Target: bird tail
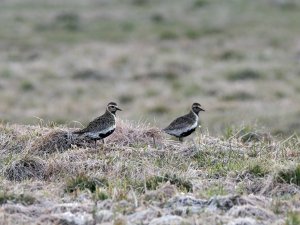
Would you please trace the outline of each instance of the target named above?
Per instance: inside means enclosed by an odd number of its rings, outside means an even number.
[[[79,131],[74,131],[73,134],[77,134],[80,135],[84,133],[86,131],[82,130],[77,130]]]

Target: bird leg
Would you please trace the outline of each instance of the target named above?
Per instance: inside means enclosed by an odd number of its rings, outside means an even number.
[[[105,141],[104,143],[104,139],[102,139],[102,143],[104,146]]]
[[[180,137],[177,139],[181,142],[183,142],[183,138],[181,137]]]
[[[97,144],[96,146],[97,140],[95,138],[94,142],[95,150],[97,146]]]

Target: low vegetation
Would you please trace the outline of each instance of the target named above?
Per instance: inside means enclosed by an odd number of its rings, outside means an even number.
[[[146,0],[67,0],[61,1],[12,0],[1,1],[0,14],[0,200],[0,224],[81,224],[85,225],[104,224],[221,224],[236,225],[275,224],[298,225],[300,210],[299,168],[300,96],[300,25],[300,3],[295,0],[166,0],[162,1]],[[118,123],[116,132],[106,140],[105,144],[98,143],[97,148],[87,140],[72,136],[72,131],[81,128],[104,111],[106,104],[111,101],[118,102],[123,110],[117,115]],[[162,133],[161,129],[176,117],[188,111],[192,102],[200,102],[205,110],[200,116],[201,130],[181,143]]]
[[[193,221],[215,221],[217,214],[220,221],[225,224],[232,220],[243,221],[251,220],[255,224],[264,219],[266,225],[278,221],[288,224],[297,224],[298,217],[296,213],[300,211],[298,204],[300,194],[299,171],[299,138],[295,135],[285,140],[267,139],[251,139],[243,140],[244,135],[250,132],[259,134],[254,128],[246,127],[228,132],[224,138],[215,138],[204,133],[197,133],[182,143],[170,139],[157,128],[118,120],[117,131],[107,139],[105,144],[99,143],[95,149],[93,143],[76,141],[62,150],[60,144],[73,137],[64,135],[72,130],[65,127],[19,126],[1,125],[0,157],[1,167],[0,218],[8,224],[20,224],[18,217],[23,213],[29,215],[23,222],[45,224],[50,221],[66,221],[71,224],[117,223],[121,221],[132,224],[139,224],[142,219],[146,225],[158,220],[167,220],[169,225],[173,223],[173,216],[187,224],[193,224]],[[14,149],[14,144],[22,148],[12,155],[7,154],[6,145]],[[14,139],[7,139],[13,133],[17,134]],[[36,151],[37,142],[42,147]],[[58,150],[48,152],[47,148]]]

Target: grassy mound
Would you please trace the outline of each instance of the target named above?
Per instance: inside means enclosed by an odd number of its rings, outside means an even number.
[[[6,179],[14,181],[20,181],[33,178],[43,179],[45,174],[46,168],[46,163],[41,159],[37,157],[30,155],[25,155],[25,156],[12,162],[11,164],[7,166],[4,172],[4,175]]]
[[[29,215],[25,218],[27,224],[36,223],[46,224],[50,221],[66,221],[73,224],[113,223],[120,221],[129,224],[148,224],[152,221],[166,221],[169,225],[174,219],[190,224],[191,215],[198,221],[206,220],[209,225],[217,218],[225,225],[230,221],[244,221],[246,217],[254,223],[264,219],[267,225],[277,220],[284,221],[292,220],[299,209],[297,203],[300,195],[299,176],[299,138],[294,136],[282,141],[277,141],[273,138],[268,139],[260,138],[243,138],[247,132],[240,133],[234,130],[219,138],[197,132],[183,142],[173,141],[158,128],[140,124],[118,121],[116,131],[107,138],[104,145],[99,142],[97,146],[75,136],[65,128],[6,126],[1,135],[6,138],[7,146],[12,146],[16,143],[22,143],[19,153],[12,148],[1,151],[0,158],[0,188],[4,190],[3,204],[0,208],[9,213],[5,216],[10,220],[6,224],[17,224],[21,214]],[[292,205],[295,210],[291,211],[287,205]],[[16,134],[15,139],[9,138],[11,134]],[[27,198],[35,201],[23,200],[22,195]],[[3,215],[0,210],[0,220]],[[42,206],[37,203],[42,202]]]
[[[31,147],[31,151],[35,154],[41,155],[54,153],[55,152],[63,152],[69,149],[73,143],[75,145],[73,137],[71,133],[67,131],[57,130],[59,131],[52,131],[36,140]]]

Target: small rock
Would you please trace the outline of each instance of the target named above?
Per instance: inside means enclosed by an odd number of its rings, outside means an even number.
[[[159,210],[157,208],[157,210],[152,208],[148,208],[148,209],[142,211],[138,211],[132,214],[127,217],[131,225],[132,224],[149,224],[149,222],[155,218],[159,217],[161,215]]]
[[[150,225],[179,225],[184,224],[182,223],[189,224],[186,220],[181,217],[172,215],[168,215],[158,218],[152,220],[149,224]]]
[[[147,201],[157,201],[161,202],[161,201],[170,199],[172,197],[176,194],[177,190],[175,185],[172,185],[168,182],[160,188],[156,190],[151,191],[147,191],[144,196],[144,199]]]
[[[208,204],[208,208],[213,211],[216,209],[220,209],[226,211],[232,208],[233,206],[238,205],[243,205],[247,204],[247,200],[242,197],[238,196],[233,196],[229,195],[229,196],[213,197],[209,200]]]
[[[272,212],[262,208],[255,206],[250,205],[246,204],[248,205],[239,206],[235,206],[231,208],[228,212],[229,217],[230,216],[237,217],[248,217],[263,220],[271,220],[275,219],[275,215]]]
[[[110,199],[106,199],[108,200],[98,201],[97,204],[97,209],[100,210],[110,210],[112,208],[113,204],[112,200]]]
[[[101,210],[97,212],[96,211],[95,218],[96,222],[99,223],[109,222],[112,221],[113,217],[113,213],[111,211],[107,210]]]
[[[231,221],[226,225],[258,225],[258,224],[254,219],[246,217],[247,218],[238,218]]]
[[[41,223],[45,223],[49,224],[49,222],[52,224],[56,224],[75,225],[85,225],[92,224],[93,220],[92,216],[91,214],[83,213],[76,213],[74,214],[70,212],[64,212],[66,213],[53,214],[45,216],[42,216],[39,221]]]

